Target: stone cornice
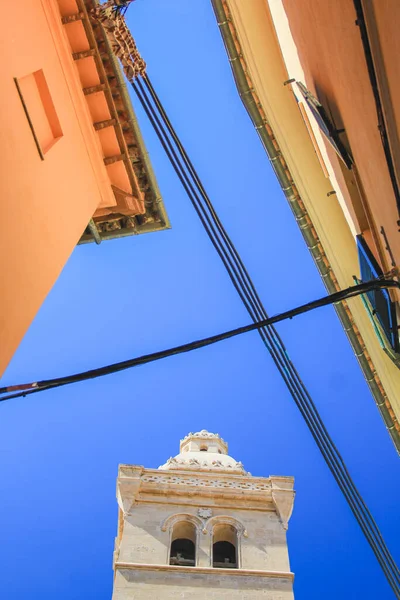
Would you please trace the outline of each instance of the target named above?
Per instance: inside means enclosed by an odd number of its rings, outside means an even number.
[[[219,575],[223,576],[225,575],[230,577],[235,576],[239,577],[250,576],[284,579],[292,581],[294,580],[294,573],[290,572],[268,571],[259,570],[220,568],[216,569],[211,567],[195,567],[141,563],[129,563],[116,561],[114,566],[115,570],[138,570],[180,572],[180,573],[203,574],[207,575],[211,574],[215,575],[217,571]]]
[[[188,487],[196,487],[200,493],[203,488],[209,488],[227,491],[241,490],[264,493],[272,491],[272,486],[270,480],[266,478],[261,478],[245,477],[241,475],[225,473],[174,470],[164,471],[154,471],[146,470],[141,477],[142,485],[149,485],[156,484],[161,487],[164,484],[170,487],[176,485]]]
[[[282,477],[274,476],[267,478],[247,476],[224,473],[218,473],[172,470],[166,471],[154,469],[146,469],[142,466],[130,465],[120,465],[117,486],[117,496],[119,505],[126,516],[136,502],[162,497],[167,498],[169,502],[187,495],[191,495],[195,492],[197,497],[207,497],[212,496],[236,502],[238,507],[243,503],[243,509],[248,508],[250,499],[267,509],[267,505],[273,505],[285,529],[287,529],[289,519],[292,511],[294,499],[294,493],[293,489],[294,481],[293,477]]]
[[[196,487],[211,487],[210,482],[215,482],[217,487],[224,487],[228,483],[227,487],[264,492],[273,488],[287,490],[293,490],[294,481],[293,477],[276,476],[264,477],[245,476],[232,473],[213,471],[198,471],[194,470],[190,471],[172,470],[147,469],[142,466],[135,465],[119,464],[118,482],[121,482],[139,478],[142,483],[167,483],[170,485],[175,483],[192,483]]]
[[[260,501],[272,501],[272,485],[270,480],[266,478],[256,478],[233,474],[171,470],[167,471],[148,469],[132,466],[122,465],[119,470],[118,483],[118,491],[123,492],[125,503],[128,495],[132,501],[139,496],[168,496],[169,500],[173,497],[177,497],[195,492],[197,496],[206,497],[212,495],[221,497],[243,499],[244,491],[248,500],[249,496]],[[122,507],[125,513],[127,507]]]

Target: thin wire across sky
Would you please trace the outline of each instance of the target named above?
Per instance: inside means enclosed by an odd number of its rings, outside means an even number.
[[[142,78],[130,79],[131,84],[198,216],[210,240],[222,261],[233,284],[254,323],[268,319],[268,315],[263,305],[253,282],[239,254],[221,222],[208,196],[194,167],[172,125],[146,73]],[[343,459],[326,428],[313,400],[287,352],[281,338],[273,325],[268,325],[257,329],[259,334],[307,425],[326,463],[348,503],[350,508],[374,553],[396,597],[400,600],[400,573],[377,525],[350,475]]]

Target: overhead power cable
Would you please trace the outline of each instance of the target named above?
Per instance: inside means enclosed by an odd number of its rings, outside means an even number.
[[[130,80],[131,84],[191,202],[226,269],[235,288],[254,322],[269,318],[254,285],[237,251],[224,228],[203,186],[197,173],[165,112],[148,76],[144,75],[143,80]],[[325,460],[347,501],[397,598],[400,598],[400,573],[371,514],[366,506],[353,481],[337,448],[329,434],[305,385],[289,357],[281,339],[272,324],[258,329],[260,335],[288,388]]]
[[[126,26],[123,15],[131,0],[110,0],[93,12],[93,18],[98,18],[106,32],[118,47],[118,55],[124,67],[125,72],[154,128],[164,149],[208,235],[223,263],[233,284],[244,304],[251,318],[289,390],[324,458],[372,549],[385,575],[397,598],[400,599],[400,574],[376,524],[350,476],[343,460],[327,430],[309,393],[287,353],[279,334],[271,323],[254,285],[239,254],[224,228],[208,196],[149,79],[144,73],[145,65]],[[59,380],[48,380],[47,387],[32,389],[15,395],[25,395],[67,384]],[[115,19],[115,27],[110,27],[109,18]],[[137,364],[143,364],[149,361],[142,357]],[[112,15],[107,14],[106,5],[112,8]],[[143,80],[135,79],[135,75],[144,75]]]
[[[33,392],[38,392],[107,375],[176,355],[196,350],[245,333],[292,318],[301,314],[351,298],[379,289],[400,288],[400,284],[394,280],[371,280],[310,302],[271,317],[265,320],[226,331],[222,333],[168,349],[152,353],[106,366],[67,376],[35,382],[8,386],[0,388],[0,402],[25,396]],[[2,395],[10,392],[15,392],[10,395]]]

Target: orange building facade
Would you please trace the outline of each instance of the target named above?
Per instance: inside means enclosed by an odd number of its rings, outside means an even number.
[[[100,25],[90,18],[90,11],[95,5],[94,0],[25,0],[14,5],[14,14],[1,38],[0,144],[2,157],[0,243],[0,271],[2,283],[0,322],[0,374],[4,371],[19,343],[77,243],[96,242],[116,237],[166,229],[169,223],[141,136],[121,71]]]

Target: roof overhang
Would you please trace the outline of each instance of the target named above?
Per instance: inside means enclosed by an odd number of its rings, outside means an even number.
[[[75,0],[70,6],[76,2],[77,11],[69,14],[68,10],[62,10],[62,20],[68,37],[80,40],[82,47],[72,47],[74,59],[82,82],[85,71],[84,60],[89,67],[94,63],[97,73],[98,85],[83,86],[83,93],[90,105],[95,94],[100,104],[107,106],[109,118],[92,123],[98,135],[99,145],[102,149],[105,167],[111,172],[117,168],[125,171],[126,186],[116,186],[111,175],[110,182],[115,200],[114,206],[99,205],[80,240],[80,244],[94,241],[98,244],[103,240],[168,229],[170,225],[133,107],[123,73],[110,45],[102,25],[91,16],[91,10],[99,4],[98,0]],[[109,156],[103,143],[110,131],[117,143],[118,150]]]

